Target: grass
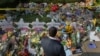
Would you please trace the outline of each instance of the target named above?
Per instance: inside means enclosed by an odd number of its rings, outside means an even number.
[[[50,18],[46,17],[46,15],[42,15],[45,17],[40,17],[40,16],[36,14],[31,14],[33,15],[27,14],[29,15],[24,15],[20,16],[15,20],[13,21],[19,21],[20,18],[23,18],[25,22],[32,22],[36,20],[36,18],[39,18],[39,21],[42,22],[50,22],[51,21]]]

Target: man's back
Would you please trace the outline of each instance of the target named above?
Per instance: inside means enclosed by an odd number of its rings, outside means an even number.
[[[45,39],[44,37],[41,41],[41,44],[43,48],[45,55],[46,56],[65,56],[64,48],[63,47],[59,41],[52,39],[51,39],[47,37]]]

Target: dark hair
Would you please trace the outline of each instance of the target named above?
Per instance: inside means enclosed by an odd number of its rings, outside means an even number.
[[[55,37],[57,32],[57,28],[56,27],[53,27],[49,28],[49,34],[51,37]]]

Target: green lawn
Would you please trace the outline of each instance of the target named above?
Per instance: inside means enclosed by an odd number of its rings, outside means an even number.
[[[51,21],[49,17],[48,19],[45,14],[43,18],[38,15],[34,14],[30,15],[30,14],[27,15],[20,16],[17,18],[18,19],[14,21],[20,21],[18,20],[22,17],[23,18],[25,22],[32,22],[36,20],[36,18],[39,18],[40,23],[41,22],[45,21],[43,22],[50,22]]]

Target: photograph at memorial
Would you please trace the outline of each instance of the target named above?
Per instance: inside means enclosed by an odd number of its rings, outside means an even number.
[[[0,56],[100,56],[100,0],[0,0]]]

